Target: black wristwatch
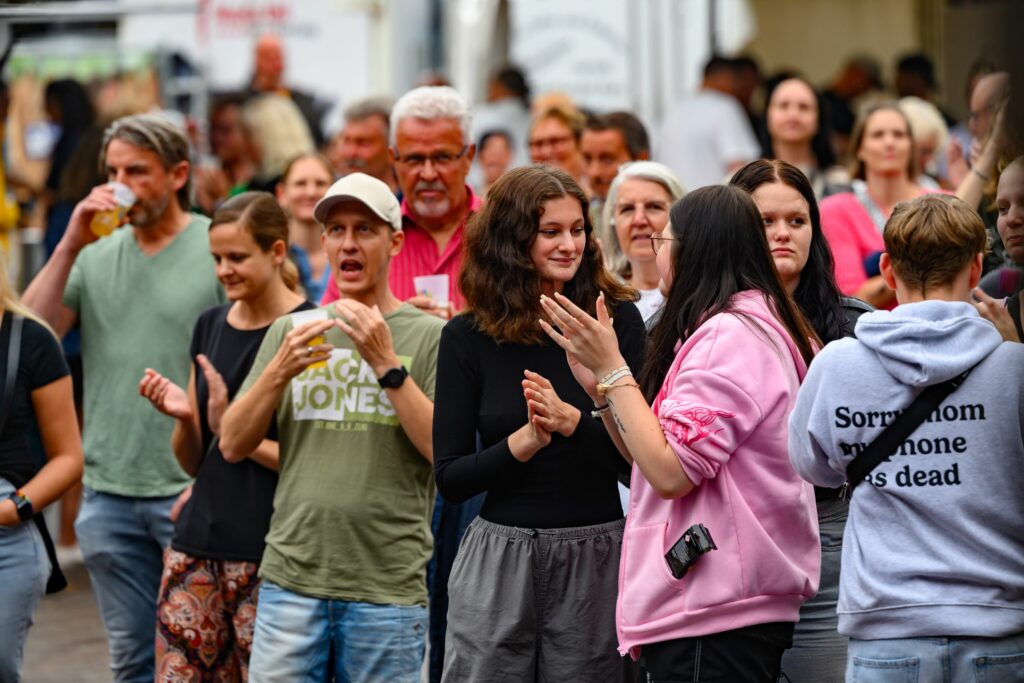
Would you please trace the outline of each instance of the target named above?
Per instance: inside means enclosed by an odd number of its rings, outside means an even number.
[[[15,504],[19,519],[24,522],[31,519],[35,513],[33,506],[30,500],[20,490],[11,494],[9,497]]]
[[[378,380],[379,387],[386,389],[397,389],[402,385],[409,374],[407,369],[403,366],[397,368],[393,368],[384,373]]]

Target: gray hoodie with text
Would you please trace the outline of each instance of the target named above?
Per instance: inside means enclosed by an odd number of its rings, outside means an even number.
[[[818,486],[837,487],[845,481],[848,463],[927,387],[951,378],[976,365],[966,381],[854,491],[844,538],[838,609],[840,633],[859,639],[959,636],[999,637],[1024,631],[1024,344],[1003,343],[998,332],[967,303],[927,301],[862,315],[856,326],[857,338],[831,342],[812,362],[789,422],[790,456],[797,473]]]

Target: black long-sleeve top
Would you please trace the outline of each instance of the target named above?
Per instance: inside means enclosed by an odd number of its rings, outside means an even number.
[[[453,318],[443,329],[438,356],[433,434],[436,482],[441,495],[451,502],[460,502],[482,492],[488,493],[479,515],[492,523],[527,528],[567,528],[606,523],[623,517],[616,484],[618,474],[630,470],[601,421],[592,417],[593,402],[574,379],[563,350],[550,340],[534,345],[499,343],[476,328],[470,313]],[[560,399],[582,410],[580,422],[570,438],[553,433],[551,443],[524,464],[512,456],[507,437],[527,423],[527,407],[522,388],[525,368],[548,378]],[[613,323],[624,359],[634,371],[639,371],[646,335],[643,321],[634,304],[627,302],[616,307]],[[483,446],[477,450],[477,433]]]

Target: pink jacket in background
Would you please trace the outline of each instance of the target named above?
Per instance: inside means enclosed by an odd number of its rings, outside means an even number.
[[[829,196],[820,202],[820,213],[822,229],[831,249],[835,266],[835,277],[838,288],[845,295],[852,296],[867,279],[864,261],[871,254],[885,249],[882,235],[875,226],[868,212],[860,203],[852,191]]]
[[[733,297],[733,310],[746,314],[749,319],[731,312],[716,315],[703,324],[679,349],[654,406],[669,441],[695,488],[685,498],[662,500],[634,464],[631,483],[630,507],[623,545],[616,616],[620,653],[638,656],[642,644],[710,634],[762,623],[798,620],[799,606],[818,591],[820,546],[813,488],[796,475],[789,461],[787,424],[806,365],[785,329],[772,314],[761,292],[745,291]],[[702,556],[681,581],[673,578],[664,556],[686,530],[696,522],[706,525],[718,548]]]
[[[852,296],[868,278],[864,262],[868,256],[885,250],[882,233],[875,225],[870,215],[852,191],[826,197],[819,204],[822,230],[827,239],[833,256],[835,277],[838,288],[845,295]],[[936,192],[952,194],[944,190],[933,190],[925,188],[921,194]]]

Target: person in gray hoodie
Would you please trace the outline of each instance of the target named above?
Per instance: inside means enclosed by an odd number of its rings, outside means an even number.
[[[856,324],[856,337],[829,343],[811,365],[789,421],[790,458],[798,474],[817,486],[837,487],[845,483],[847,466],[928,386],[943,382],[973,368],[969,376],[855,491],[845,532],[838,610],[838,632],[850,637],[846,681],[1024,681],[1024,345],[1005,343],[994,326],[980,316],[969,301],[981,273],[986,234],[981,218],[959,199],[931,194],[899,205],[885,227],[881,272],[901,303],[893,310],[864,314]]]

